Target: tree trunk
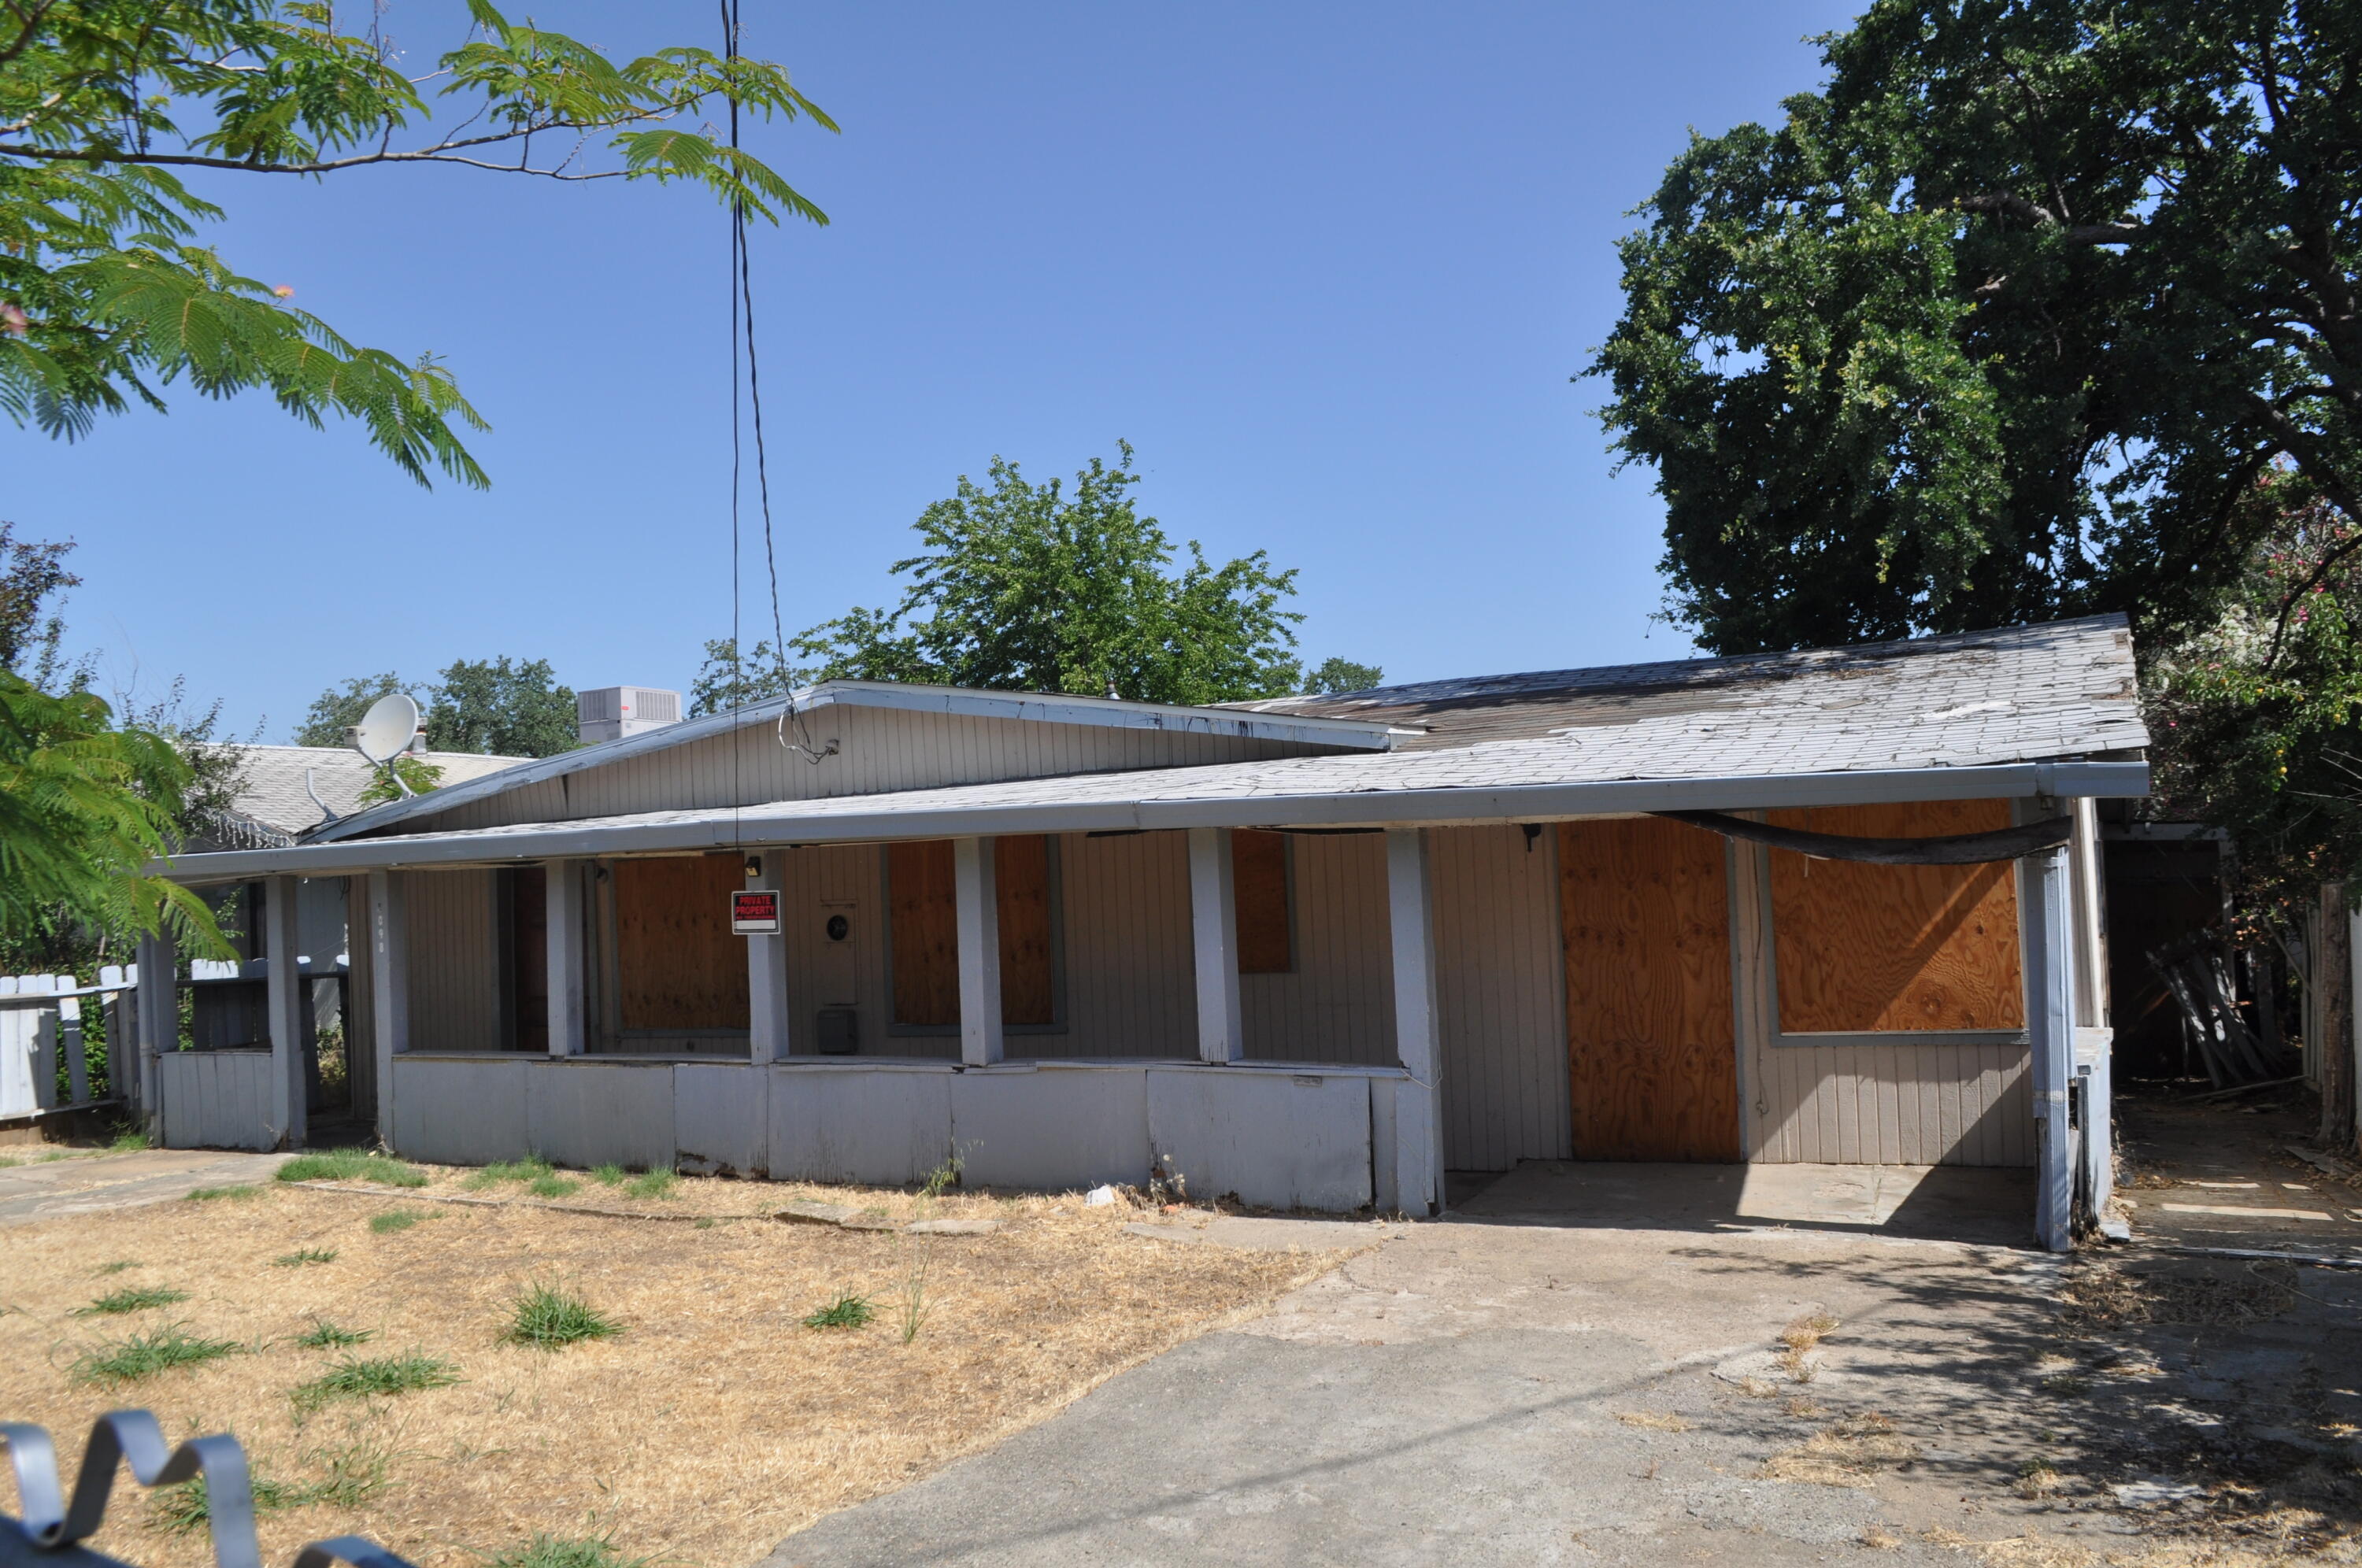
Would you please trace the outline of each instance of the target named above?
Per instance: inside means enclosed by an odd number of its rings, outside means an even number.
[[[2353,1023],[2351,927],[2343,885],[2328,883],[2320,889],[2321,951],[2313,958],[2313,979],[2320,995],[2319,1087],[2322,1107],[2320,1137],[2328,1147],[2342,1151],[2353,1146],[2356,1138],[2355,1108],[2356,1043]]]

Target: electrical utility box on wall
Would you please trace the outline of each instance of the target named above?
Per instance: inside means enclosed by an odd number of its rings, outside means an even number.
[[[585,745],[624,738],[679,723],[681,716],[681,695],[677,691],[632,686],[617,686],[578,692],[578,735]]]

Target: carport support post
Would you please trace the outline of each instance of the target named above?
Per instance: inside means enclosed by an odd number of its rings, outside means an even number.
[[[154,1143],[163,1143],[164,1122],[157,1088],[159,1071],[155,1058],[160,1051],[178,1046],[177,950],[168,928],[139,938],[138,948],[138,980],[136,994],[137,1064],[131,1066],[140,1119]]]
[[[2072,1244],[2075,1152],[2070,1121],[2070,1089],[2075,1071],[2074,924],[2072,915],[2072,876],[2066,846],[2020,861],[2019,883],[2036,1148],[2036,1232],[2038,1242],[2052,1252],[2066,1252]],[[2036,815],[2048,814],[2052,802],[2037,801]]]
[[[264,911],[268,1031],[271,1057],[267,1138],[271,1148],[294,1149],[304,1146],[306,1128],[308,1075],[304,1064],[304,976],[299,963],[299,878],[282,875],[268,880]]]
[[[1187,831],[1198,1047],[1201,1060],[1216,1063],[1235,1062],[1243,1055],[1240,979],[1236,954],[1236,910],[1231,831],[1223,828],[1192,828]]]
[[[758,1066],[788,1057],[792,1048],[785,953],[785,850],[770,849],[760,853],[760,875],[756,886],[780,891],[781,932],[774,935],[753,934],[745,938],[748,957],[750,1060]]]
[[[403,873],[374,870],[368,877],[369,953],[371,968],[372,1041],[377,1068],[378,1132],[380,1142],[389,1148],[396,1147],[394,1058],[410,1049],[409,1022],[408,951]]]
[[[545,877],[547,1007],[548,1017],[547,1051],[554,1057],[582,1055],[587,1043],[584,867],[579,860],[563,859],[546,863]]]
[[[1385,834],[1392,955],[1398,1060],[1408,1077],[1395,1081],[1395,1189],[1398,1205],[1405,1213],[1424,1215],[1441,1211],[1444,1165],[1440,1097],[1440,1056],[1429,844],[1422,829],[1388,829]]]
[[[967,1066],[986,1066],[1002,1061],[1004,1051],[994,840],[967,836],[953,840],[962,1061]]]

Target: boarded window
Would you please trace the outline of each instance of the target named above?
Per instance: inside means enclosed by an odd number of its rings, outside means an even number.
[[[949,840],[890,845],[888,850],[889,938],[893,973],[893,1020],[898,1026],[955,1026],[960,1021],[954,856]],[[1003,1025],[1051,1025],[1056,1021],[1056,1006],[1049,843],[1043,835],[1017,835],[994,839]]]
[[[612,867],[617,942],[620,1022],[625,1030],[746,1029],[749,1018],[747,959],[744,939],[732,934],[728,897],[745,887],[743,857],[735,855],[620,860]]]
[[[1285,973],[1293,969],[1288,880],[1288,845],[1286,834],[1260,830],[1238,830],[1231,834],[1238,967],[1242,974]]]
[[[1962,867],[1898,867],[1811,859],[1778,849],[1769,854],[1780,1027],[1787,1032],[2012,1030],[2025,1025],[2014,862]],[[1769,819],[1778,825],[1850,836],[1928,837],[1991,831],[2010,825],[2008,801],[1979,801],[1888,804],[1778,812]]]

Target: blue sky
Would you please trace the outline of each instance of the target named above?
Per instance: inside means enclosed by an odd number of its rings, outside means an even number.
[[[1143,508],[1220,559],[1258,548],[1300,570],[1303,651],[1382,663],[1392,680],[1679,656],[1686,640],[1657,624],[1660,508],[1645,471],[1612,476],[1595,383],[1569,384],[1618,311],[1614,242],[1687,133],[1765,116],[1819,76],[1808,35],[1846,25],[1851,5],[1744,0],[1644,5],[758,5],[746,7],[746,51],[779,60],[844,128],[757,125],[747,138],[834,220],[759,231],[754,262],[786,624],[792,630],[893,593],[888,572],[921,509],[1002,453],[1042,479],[1133,443]],[[99,653],[106,682],[152,696],[176,675],[244,732],[280,741],[315,693],[342,677],[392,668],[422,682],[453,657],[547,657],[568,683],[688,686],[703,640],[729,627],[726,220],[701,193],[615,182],[568,187],[458,170],[367,170],[319,183],[220,176],[199,186],[230,211],[207,239],[357,340],[401,352],[440,351],[495,429],[471,443],[494,488],[417,490],[348,426],[311,432],[259,398],[118,417],[74,447],[5,429],[0,511],[25,536],[78,540],[73,640]],[[624,55],[716,32],[711,6],[541,3],[535,17]],[[459,36],[458,6],[394,0],[386,25],[419,69]],[[769,612],[750,537],[749,624]]]

